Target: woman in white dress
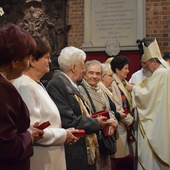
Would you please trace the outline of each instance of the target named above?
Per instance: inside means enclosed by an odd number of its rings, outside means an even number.
[[[58,109],[55,104],[50,97],[41,83],[40,80],[45,73],[49,72],[49,64],[51,63],[50,54],[51,49],[48,42],[45,38],[35,37],[34,38],[37,44],[37,50],[35,55],[30,58],[30,65],[28,69],[24,73],[22,76],[14,80],[13,83],[27,105],[30,113],[31,124],[34,124],[34,122],[39,122],[40,124],[44,122],[49,121],[51,125],[45,129],[44,128],[44,133],[43,138],[37,141],[34,146],[34,154],[31,160],[31,170],[66,170],[64,143],[72,143],[77,141],[77,139],[72,133],[77,131],[71,128],[66,130],[61,128],[61,124],[60,115]]]

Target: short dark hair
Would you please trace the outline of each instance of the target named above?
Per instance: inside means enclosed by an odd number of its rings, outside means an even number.
[[[23,60],[24,58],[34,54],[36,49],[36,44],[30,33],[22,29],[18,26],[13,24],[9,24],[5,25],[4,24],[1,28],[0,26],[0,65],[6,65],[12,63],[12,61],[17,60]]]
[[[164,60],[169,59],[170,59],[170,52],[164,52],[163,58]]]
[[[111,68],[114,73],[116,73],[116,69],[121,70],[125,65],[130,63],[127,57],[121,55],[119,56],[114,57],[110,64],[111,64]]]
[[[33,56],[35,60],[39,60],[38,59],[43,57],[43,55],[49,52],[50,53],[51,52],[51,48],[49,43],[45,37],[35,36],[33,36],[34,39],[37,45],[37,49],[35,54]]]

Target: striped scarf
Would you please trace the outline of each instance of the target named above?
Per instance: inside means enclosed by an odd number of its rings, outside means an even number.
[[[121,89],[119,87],[121,94],[122,100],[122,104],[124,111],[127,115],[129,112],[132,116],[132,113],[130,105],[125,95]],[[129,125],[131,126],[126,126],[127,132],[127,139],[129,143],[133,143],[135,140],[134,131],[133,124]],[[125,85],[126,87],[126,83],[124,79],[123,78],[122,83],[126,89]],[[131,99],[132,102],[132,96],[131,98],[131,96],[128,97]],[[127,92],[128,95],[130,95],[130,94],[131,93]],[[132,103],[131,101],[131,105]]]
[[[127,91],[127,95],[129,96],[130,102],[130,104],[122,90],[119,88],[121,93],[122,101],[122,105],[125,112],[125,113],[129,114],[127,113],[131,113],[132,109],[132,98],[130,93],[126,90]],[[125,88],[126,89],[126,83],[124,79],[121,81],[123,85]]]

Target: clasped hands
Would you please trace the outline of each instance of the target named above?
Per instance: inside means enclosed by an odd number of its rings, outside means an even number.
[[[78,138],[72,134],[77,132],[80,130],[73,128],[69,128],[65,130],[67,131],[66,132],[67,134],[65,143],[70,144],[70,145],[77,142],[79,139],[80,138]]]
[[[104,116],[101,116],[97,117],[99,124],[102,129],[108,126],[109,126],[108,135],[110,135],[114,134],[115,130],[116,130],[118,125],[118,121],[117,120],[113,118],[107,119],[108,118]]]
[[[28,130],[30,133],[32,138],[32,142],[35,143],[36,142],[43,137],[44,133],[44,131],[39,129],[38,130],[39,123],[38,122],[34,123],[32,126],[31,124]]]
[[[39,123],[37,122],[33,124],[33,126],[32,124],[28,130],[30,133],[32,138],[32,142],[34,143],[41,139],[43,137],[44,133],[44,131],[39,129],[38,130]],[[67,130],[66,128],[66,133],[67,133],[66,137],[66,141],[65,142],[69,144],[72,144],[78,141],[79,138],[78,138],[72,134],[78,131],[78,130],[74,128],[68,128]]]

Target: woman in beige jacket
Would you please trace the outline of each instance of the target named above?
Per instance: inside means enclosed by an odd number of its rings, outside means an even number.
[[[115,103],[117,111],[122,110],[122,109],[126,112],[127,116],[126,118],[122,119],[119,123],[116,136],[117,142],[117,150],[116,154],[112,156],[112,159],[114,159],[115,165],[115,169],[118,164],[124,164],[125,159],[129,158],[130,155],[134,155],[134,150],[132,146],[132,143],[134,143],[134,137],[131,130],[129,131],[128,132],[127,128],[132,128],[132,125],[134,121],[134,117],[132,115],[132,107],[131,96],[128,92],[125,87],[126,81],[127,76],[129,72],[129,61],[126,57],[122,56],[116,56],[111,62],[111,67],[114,74],[113,75],[114,81],[112,82],[111,89],[113,96],[113,102]],[[133,162],[132,163],[132,168],[130,169],[133,169]],[[123,159],[118,159],[120,158],[125,158]]]

